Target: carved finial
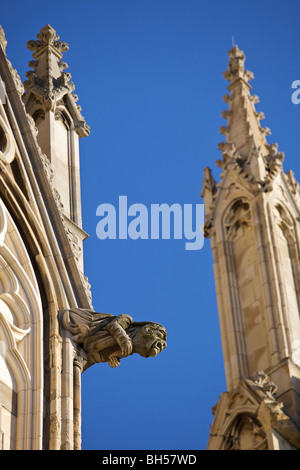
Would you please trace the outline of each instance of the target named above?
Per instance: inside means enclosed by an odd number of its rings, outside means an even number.
[[[62,104],[67,107],[74,120],[74,127],[79,136],[82,137],[89,134],[89,126],[86,125],[85,121],[80,112],[81,108],[76,103],[79,97],[71,95],[75,88],[74,84],[71,80],[71,74],[63,71],[69,67],[62,59],[62,53],[68,51],[68,44],[63,41],[59,41],[59,37],[55,30],[48,24],[41,29],[37,36],[37,40],[32,40],[28,41],[27,46],[33,53],[34,60],[29,61],[29,66],[34,69],[29,71],[26,74],[27,79],[24,83],[25,92],[23,99],[29,114],[33,114],[37,108],[41,108],[46,112],[51,111],[55,113],[56,107],[58,103]]]
[[[70,81],[71,75],[61,71],[68,66],[64,62],[60,62],[62,58],[62,52],[68,51],[68,46],[65,42],[59,41],[59,37],[54,29],[50,25],[46,25],[37,36],[37,40],[32,40],[28,41],[27,46],[33,53],[34,61],[30,60],[29,65],[35,70],[25,73],[28,80],[24,82],[26,93],[24,100],[26,104],[31,94],[36,98],[45,110],[55,110],[56,103],[69,92],[74,91],[74,84]]]
[[[247,84],[249,80],[254,78],[253,73],[249,71],[244,69],[245,57],[244,52],[239,49],[236,44],[228,53],[229,57],[229,63],[228,70],[224,72],[223,77],[232,83],[239,78],[244,80]]]
[[[52,48],[61,55],[62,52],[65,52],[69,50],[68,44],[62,41],[58,41],[59,37],[54,29],[48,24],[42,28],[37,36],[37,40],[31,40],[27,42],[28,49],[34,52],[33,57],[38,58],[40,54],[44,51],[45,48]]]

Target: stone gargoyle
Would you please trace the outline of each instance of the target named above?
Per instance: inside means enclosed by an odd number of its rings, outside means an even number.
[[[81,346],[87,355],[87,362],[83,370],[85,370],[95,363],[107,362],[112,367],[117,367],[120,363],[120,359],[136,353],[144,357],[154,357],[162,351],[167,346],[166,341],[167,333],[165,328],[160,324],[153,322],[134,322],[131,316],[124,314],[117,316],[105,313],[97,313],[92,310],[77,308],[66,310],[63,314],[62,319],[64,328],[72,333],[74,341]]]

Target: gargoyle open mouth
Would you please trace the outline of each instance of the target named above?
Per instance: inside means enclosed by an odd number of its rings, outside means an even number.
[[[166,349],[166,342],[162,340],[157,340],[152,344],[151,349],[151,356],[153,357],[160,353],[165,347]]]

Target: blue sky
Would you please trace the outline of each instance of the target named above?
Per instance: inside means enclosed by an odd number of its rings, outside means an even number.
[[[151,204],[199,204],[203,173],[205,166],[213,168],[215,178],[219,173],[214,162],[221,157],[217,146],[223,139],[218,130],[225,123],[220,114],[228,106],[222,101],[228,82],[221,76],[228,63],[227,51],[232,47],[232,38],[246,54],[246,67],[254,73],[253,90],[261,99],[256,109],[264,112],[266,119],[261,123],[271,129],[268,143],[277,143],[286,156],[283,168],[294,170],[296,178],[300,180],[300,107],[291,103],[292,82],[300,78],[300,5],[298,1],[267,1],[141,0],[55,1],[47,2],[10,0],[2,7],[1,24],[6,34],[8,57],[24,81],[31,53],[25,46],[48,22],[71,48],[63,55],[75,84],[83,115],[91,128],[91,135],[81,140],[81,175],[84,230],[91,236],[84,242],[85,272],[92,286],[93,306],[96,311],[117,314],[128,313],[137,321],[157,321],[168,329],[168,347],[158,357],[146,359],[134,355],[122,361],[120,367],[112,369],[106,364],[96,364],[82,375],[82,449],[189,449],[205,449],[213,416],[211,410],[221,393],[226,390],[213,273],[213,262],[208,239],[200,251],[185,251],[184,240],[99,240],[96,235],[96,208],[103,203],[117,204],[120,195],[127,195],[128,204],[140,203],[150,208]]]

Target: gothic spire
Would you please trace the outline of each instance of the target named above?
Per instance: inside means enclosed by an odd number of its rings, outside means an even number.
[[[229,58],[229,62],[228,69],[223,73],[224,78],[230,82],[228,88],[230,93],[225,95],[222,99],[229,104],[229,109],[222,112],[222,117],[227,119],[227,126],[220,127],[220,132],[225,135],[225,142],[219,143],[219,148],[222,152],[224,159],[216,163],[224,169],[232,162],[238,169],[243,171],[250,179],[262,182],[270,173],[274,168],[274,157],[276,162],[281,164],[283,158],[283,154],[277,154],[277,144],[268,145],[266,138],[270,133],[269,128],[260,126],[260,120],[264,119],[264,113],[256,111],[255,104],[259,102],[257,95],[251,95],[251,87],[248,82],[255,77],[253,73],[245,69],[245,55],[236,45],[228,52]]]
[[[245,54],[235,45],[229,52],[229,62],[228,69],[223,74],[224,78],[230,82],[228,88],[230,95],[224,95],[224,101],[229,103],[229,111],[223,111],[222,116],[228,120],[228,125],[220,130],[226,135],[226,142],[234,143],[237,151],[242,156],[247,156],[251,150],[253,143],[256,148],[260,148],[264,154],[268,153],[266,149],[267,142],[265,136],[270,134],[269,129],[260,127],[260,120],[265,118],[263,114],[256,112],[255,105],[259,100],[257,96],[252,96],[250,92],[251,88],[248,82],[254,78],[253,73],[245,69],[244,65],[245,61]]]

